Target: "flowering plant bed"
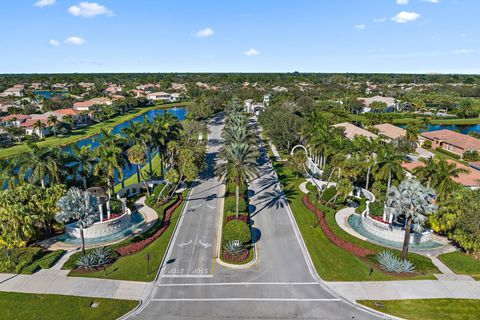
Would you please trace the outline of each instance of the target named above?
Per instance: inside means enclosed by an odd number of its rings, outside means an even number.
[[[134,254],[142,250],[153,242],[161,236],[169,226],[171,217],[173,212],[180,206],[183,200],[182,194],[181,196],[180,194],[176,201],[169,207],[165,211],[165,217],[163,221],[160,229],[156,231],[153,235],[145,239],[135,243],[130,244],[126,246],[115,249],[119,256],[126,256]]]
[[[304,195],[303,199],[303,203],[306,208],[316,215],[319,219],[319,223],[322,230],[329,240],[337,246],[359,257],[365,257],[369,255],[375,254],[375,252],[368,249],[362,248],[340,238],[331,230],[326,221],[325,216],[321,211],[316,208],[310,201],[307,195]]]
[[[380,222],[384,224],[390,225],[390,223],[382,219],[384,218],[380,216],[368,216],[372,219],[376,221]]]
[[[234,216],[236,215],[231,215],[233,216],[227,216],[226,218],[226,222],[229,222],[233,220],[240,220],[246,223],[248,223],[248,216],[246,215],[239,215],[238,219]]]
[[[244,249],[241,254],[236,255],[230,254],[225,250],[223,250],[222,259],[227,262],[240,263],[246,260],[249,256],[249,251],[250,250]]]

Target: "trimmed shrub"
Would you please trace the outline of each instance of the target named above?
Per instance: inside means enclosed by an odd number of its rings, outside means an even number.
[[[323,202],[327,202],[333,198],[337,192],[337,191],[336,187],[332,186],[333,187],[330,187],[324,191],[321,197],[321,199]]]
[[[248,224],[240,220],[232,220],[226,224],[223,230],[223,238],[225,242],[239,240],[243,244],[249,243],[252,240],[250,226],[249,228]]]
[[[461,156],[457,154],[451,152],[441,148],[436,148],[438,149],[434,149],[440,153],[444,154],[458,160],[462,157]]]
[[[5,249],[0,250],[0,273],[20,273],[25,268],[33,263],[36,259],[40,258],[43,254],[43,249],[36,247],[28,247],[24,248],[17,248],[10,250],[9,254],[9,258],[7,258]]]
[[[372,203],[370,203],[369,208],[369,212],[370,216],[374,217],[378,217],[383,216],[384,209],[384,205],[383,202],[376,201]]]
[[[122,212],[122,204],[120,200],[116,199],[111,199],[110,201],[111,211],[112,213],[116,213],[121,214]]]
[[[432,147],[432,141],[428,140],[426,140],[422,145],[423,148],[426,149],[431,149]]]
[[[236,198],[233,194],[233,196],[229,196],[225,198],[224,209],[225,212],[231,213],[235,213],[236,211]],[[245,199],[241,196],[239,199],[239,213],[247,211],[247,207]]]
[[[227,193],[228,195],[233,196],[231,195],[235,196],[236,189],[236,185],[234,183],[228,182],[226,187]],[[245,183],[243,183],[240,187],[239,194],[240,192],[240,196],[245,196],[246,194],[247,187]]]

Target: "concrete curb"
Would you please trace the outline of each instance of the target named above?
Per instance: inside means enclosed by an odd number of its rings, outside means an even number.
[[[217,228],[216,251],[216,262],[220,265],[227,268],[239,270],[246,269],[250,268],[258,262],[258,256],[257,243],[255,243],[254,248],[254,258],[249,262],[245,264],[232,264],[225,262],[221,259],[221,248],[222,230],[223,222],[224,200],[224,196],[220,200],[219,211],[219,215]],[[221,191],[220,189],[221,194],[225,194],[225,184],[222,184]]]

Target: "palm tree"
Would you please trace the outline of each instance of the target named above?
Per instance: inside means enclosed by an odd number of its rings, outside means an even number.
[[[434,174],[436,173],[437,169],[437,161],[438,159],[436,155],[435,157],[423,158],[418,159],[424,164],[414,169],[413,169],[412,173],[421,181],[423,182],[427,182],[428,189],[431,185],[431,181]]]
[[[91,146],[87,145],[80,147],[75,143],[70,146],[72,152],[73,164],[72,168],[74,172],[80,176],[82,180],[83,188],[85,191],[87,188],[87,180],[92,170],[92,167],[95,163],[95,159],[92,153]]]
[[[363,136],[355,136],[353,143],[355,149],[358,150],[359,156],[359,161],[356,163],[362,163],[364,168],[367,167],[366,177],[365,188],[368,192],[369,187],[370,177],[372,172],[375,168],[377,164],[377,151],[380,145],[378,140],[376,139],[367,138]]]
[[[376,170],[375,175],[378,179],[387,180],[387,192],[391,185],[393,177],[399,179],[403,178],[404,173],[401,165],[404,160],[404,156],[394,149],[391,145],[388,144],[379,150],[378,159],[378,166]]]
[[[460,184],[454,181],[452,178],[457,177],[461,174],[465,174],[468,173],[468,170],[458,167],[456,162],[452,161],[448,161],[444,159],[439,158],[435,160],[436,166],[431,179],[431,186],[436,190],[438,194],[440,199],[446,199],[451,193],[459,188]]]
[[[43,138],[43,131],[46,127],[45,123],[40,120],[36,120],[33,124],[32,128],[38,132],[40,138]]]
[[[17,162],[20,165],[19,170],[19,175],[27,178],[29,182],[34,183],[40,182],[43,189],[46,188],[47,178],[52,183],[59,182],[62,176],[64,165],[64,156],[62,153],[61,149],[53,147],[42,147],[35,144],[28,144],[29,150],[18,157]]]
[[[416,122],[409,122],[406,128],[406,133],[405,138],[416,145],[418,140],[418,136],[420,132],[420,124]]]
[[[122,139],[117,135],[113,134],[109,131],[102,130],[102,135],[99,147],[94,150],[94,156],[97,160],[94,166],[93,175],[100,176],[104,175],[107,183],[109,196],[113,193],[115,173],[120,181],[123,179],[123,168],[127,163],[126,155],[122,147],[123,143]]]
[[[153,146],[157,148],[157,151],[160,157],[160,175],[163,175],[166,154],[167,150],[167,146],[169,142],[174,141],[178,139],[180,135],[180,131],[182,127],[176,116],[169,112],[165,112],[161,115],[156,115],[151,124],[151,132],[153,140]]]
[[[226,179],[235,183],[236,189],[236,217],[238,220],[239,213],[238,209],[239,201],[239,192],[241,184],[257,175],[258,173],[256,160],[258,152],[254,147],[244,143],[236,143],[224,146],[223,162],[218,164],[216,172],[222,179]]]
[[[412,223],[414,232],[419,232],[423,231],[423,226],[427,220],[427,216],[437,210],[436,207],[433,203],[436,196],[434,189],[423,187],[418,180],[411,179],[402,181],[398,188],[394,186],[389,189],[387,194],[386,209],[388,213],[397,217],[402,217],[406,220],[405,234],[401,257],[402,259],[406,259],[409,247]]]
[[[47,122],[49,126],[51,126],[55,136],[57,135],[57,131],[56,126],[59,122],[58,118],[54,115],[49,115],[47,119]]]
[[[143,163],[145,163],[147,156],[147,151],[144,145],[142,144],[136,144],[131,147],[127,151],[130,163],[136,165],[137,171],[137,173],[141,178],[143,182],[146,189],[147,195],[150,196],[150,191],[148,185],[145,180],[143,176],[142,171],[140,167]]]

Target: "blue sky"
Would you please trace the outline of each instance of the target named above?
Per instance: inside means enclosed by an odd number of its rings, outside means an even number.
[[[0,15],[0,73],[111,72],[399,72],[480,73],[480,1],[476,0],[226,0],[178,0],[172,1],[150,0],[96,0],[92,1],[66,0],[3,0]]]

